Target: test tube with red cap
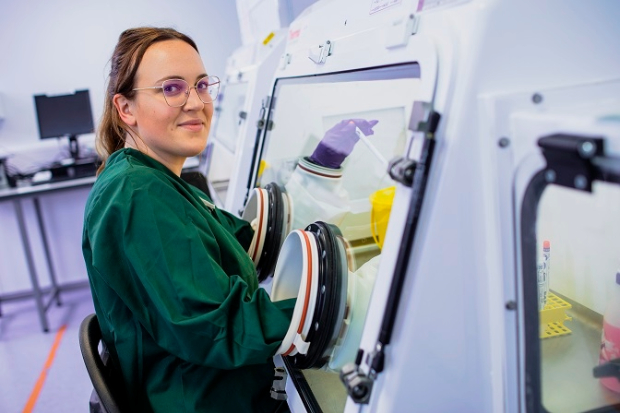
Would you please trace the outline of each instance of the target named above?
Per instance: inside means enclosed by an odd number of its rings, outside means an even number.
[[[543,310],[546,306],[549,290],[549,275],[550,253],[550,242],[546,239],[543,243],[543,253],[541,259],[541,261],[538,265],[537,278],[538,276],[538,300],[539,310]]]
[[[550,270],[550,241],[544,239],[543,244],[543,261],[545,273],[545,288],[546,294],[547,296],[549,292]]]

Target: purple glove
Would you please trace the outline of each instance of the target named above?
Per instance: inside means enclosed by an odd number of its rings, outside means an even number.
[[[372,128],[380,121],[376,120],[367,121],[362,119],[348,119],[340,122],[326,132],[323,138],[319,143],[310,157],[310,161],[316,164],[329,168],[335,169],[339,168],[344,160],[352,151],[359,138],[355,131],[357,126],[365,136],[374,134]]]

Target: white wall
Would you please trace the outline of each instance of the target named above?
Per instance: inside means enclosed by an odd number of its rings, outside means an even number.
[[[226,59],[241,43],[235,2],[220,0],[180,0],[175,2],[159,0],[110,0],[103,2],[88,2],[73,0],[56,0],[48,2],[29,0],[0,0],[0,93],[1,105],[4,109],[4,119],[0,121],[0,152],[14,154],[10,160],[17,164],[24,164],[25,153],[44,147],[43,155],[52,157],[65,142],[39,141],[33,95],[62,93],[89,88],[95,123],[101,117],[104,91],[111,53],[120,33],[127,28],[144,25],[155,26],[169,26],[187,34],[196,41],[209,74],[224,74]],[[41,200],[52,248],[57,276],[62,282],[86,278],[80,246],[83,209],[88,190],[80,190],[73,192],[54,195]],[[24,257],[19,240],[13,207],[10,202],[0,202],[0,294],[28,289],[30,285]],[[27,203],[27,219],[37,258],[37,266],[42,282],[46,285],[47,271],[41,257],[41,250],[31,205]],[[88,135],[80,139],[88,143],[94,136]]]
[[[84,88],[90,89],[95,120],[100,118],[109,58],[120,33],[127,28],[144,25],[170,26],[187,34],[196,41],[208,72],[224,74],[226,57],[241,44],[235,2],[216,0],[182,0],[173,2],[160,0],[111,0],[103,2],[88,2],[73,0],[58,0],[47,2],[31,0],[0,0],[0,93],[4,105],[5,118],[0,124],[0,149],[38,141],[38,132],[34,108],[33,95],[44,93],[50,94],[66,92]]]

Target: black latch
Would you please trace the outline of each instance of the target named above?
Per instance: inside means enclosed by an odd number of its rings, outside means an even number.
[[[620,358],[610,360],[610,361],[601,365],[597,366],[593,368],[593,377],[598,378],[614,377],[620,381]]]
[[[584,191],[591,192],[592,188],[592,183],[596,176],[596,168],[591,161],[596,157],[604,156],[604,139],[599,137],[590,137],[562,134],[555,134],[538,139],[538,144],[542,149],[542,153],[546,160],[547,164],[545,175],[547,182]]]

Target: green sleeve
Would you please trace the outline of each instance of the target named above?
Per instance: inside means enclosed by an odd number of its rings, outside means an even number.
[[[221,224],[232,234],[233,234],[245,250],[247,251],[251,243],[254,233],[253,229],[251,227],[250,223],[225,210],[217,209],[217,214]],[[202,191],[190,185],[190,187],[197,197],[207,199],[210,203],[214,204],[212,200]]]
[[[176,356],[192,363],[224,369],[230,369],[245,365],[263,363],[275,353],[288,328],[295,300],[272,302],[266,291],[247,283],[257,276],[244,248],[229,233],[229,229],[244,231],[245,225],[228,214],[223,214],[230,227],[225,232],[217,219],[221,211],[213,212],[213,216],[206,216],[183,198],[175,188],[152,180],[147,183],[126,179],[107,188],[94,203],[86,217],[86,232],[93,254],[91,273],[109,286],[157,344]],[[238,273],[227,273],[222,267],[239,268]]]

